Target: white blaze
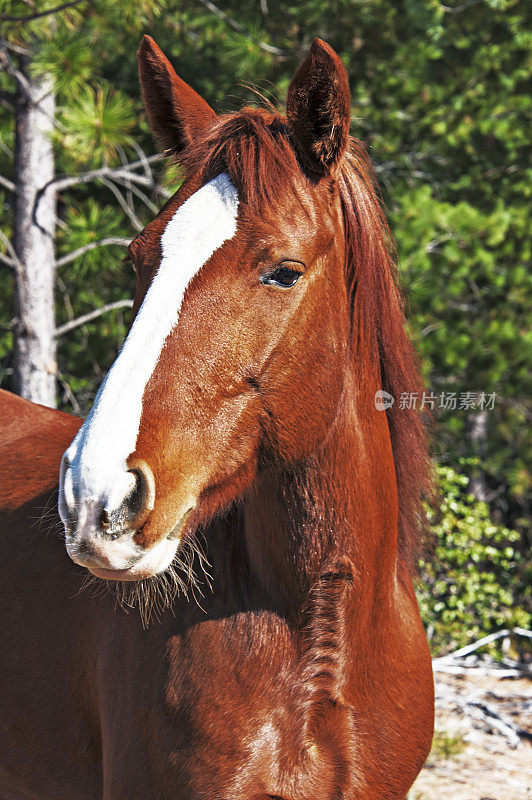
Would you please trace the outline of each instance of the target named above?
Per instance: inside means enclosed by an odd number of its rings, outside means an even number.
[[[157,363],[166,339],[176,325],[185,291],[191,280],[218,248],[235,234],[238,206],[238,194],[226,173],[222,173],[195,193],[181,205],[167,225],[161,238],[161,263],[120,352],[100,388],[90,413],[65,455],[70,463],[63,476],[60,497],[60,512],[65,522],[64,494],[68,505],[76,504],[81,514],[83,505],[104,503],[113,511],[132,487],[132,476],[127,472],[126,459],[135,449],[141,416],[144,391]]]

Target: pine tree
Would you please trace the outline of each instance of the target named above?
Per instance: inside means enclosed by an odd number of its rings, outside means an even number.
[[[152,192],[158,189],[150,165],[158,156],[147,158],[130,134],[135,124],[136,104],[101,75],[99,64],[93,62],[95,52],[123,36],[123,19],[138,26],[137,37],[145,20],[139,3],[122,3],[120,16],[106,4],[75,0],[63,4],[45,3],[32,11],[25,2],[11,2],[1,16],[0,65],[3,69],[2,101],[12,113],[13,131],[4,119],[0,129],[4,143],[1,186],[6,193],[3,206],[11,211],[11,220],[0,233],[5,251],[1,256],[3,264],[13,269],[13,318],[7,337],[12,337],[11,386],[30,400],[52,406],[56,405],[57,381],[76,409],[81,407],[56,362],[57,339],[76,328],[68,281],[62,278],[61,269],[72,262],[79,268],[85,255],[99,248],[126,246],[133,231],[143,226],[135,206],[139,203],[152,213],[157,207],[142,189]],[[96,289],[91,318],[130,305],[120,286],[121,300],[102,304],[100,293]],[[58,267],[57,281],[70,319],[56,328],[54,294]],[[82,212],[73,195],[78,187],[87,187],[95,182],[99,185],[96,191],[85,188]],[[102,186],[118,209],[102,201]],[[130,28],[126,36],[128,46],[133,33]]]

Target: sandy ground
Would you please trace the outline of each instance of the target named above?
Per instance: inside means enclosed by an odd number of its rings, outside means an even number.
[[[532,734],[532,681],[525,678],[513,679],[472,676],[460,677],[438,674],[436,678],[436,731],[435,744],[424,768],[408,795],[409,800],[532,800],[532,743],[524,738],[517,747],[512,747],[508,738],[490,724],[489,720],[473,717],[459,708],[460,702],[473,698],[493,709],[504,718]]]

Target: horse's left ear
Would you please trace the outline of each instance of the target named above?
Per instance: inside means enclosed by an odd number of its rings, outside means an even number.
[[[318,177],[334,174],[347,145],[349,132],[350,116],[350,94],[346,70],[338,56],[329,45],[317,37],[313,42],[308,55],[297,71],[289,87],[287,103],[287,118],[296,151],[303,168]]]
[[[206,101],[187,84],[177,76],[172,66],[162,51],[150,36],[144,35],[138,53],[140,80],[145,108],[152,133],[163,148],[177,153],[182,150],[216,118],[216,114]]]

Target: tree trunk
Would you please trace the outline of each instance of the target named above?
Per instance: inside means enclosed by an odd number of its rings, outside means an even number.
[[[16,194],[14,220],[14,247],[19,262],[16,266],[15,314],[17,318],[14,347],[14,389],[21,395],[33,401],[52,407],[56,406],[56,353],[54,300],[56,201],[54,191],[40,192],[54,176],[54,156],[51,138],[55,108],[55,99],[52,81],[47,78],[40,80],[32,79],[28,77],[28,89],[25,94],[19,89],[16,100],[15,167]]]
[[[487,502],[488,498],[488,492],[485,478],[485,474],[482,468],[482,461],[486,454],[488,435],[488,413],[486,409],[470,411],[467,416],[467,434],[471,445],[472,453],[478,458],[480,463],[479,467],[475,469],[470,479],[469,490],[472,495],[478,500]]]

